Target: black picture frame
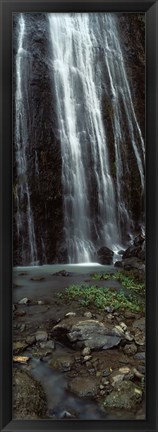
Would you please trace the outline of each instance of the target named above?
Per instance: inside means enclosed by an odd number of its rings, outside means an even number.
[[[95,1],[67,1],[57,2],[49,0],[45,2],[41,0],[13,1],[1,0],[1,20],[0,24],[1,32],[1,108],[0,183],[0,254],[1,295],[0,302],[1,310],[0,315],[1,323],[0,327],[1,335],[0,364],[1,386],[0,401],[1,419],[0,430],[8,432],[13,431],[40,431],[51,430],[55,431],[82,430],[92,431],[97,430],[137,431],[141,430],[151,432],[158,430],[158,381],[157,377],[158,343],[156,320],[158,309],[158,299],[156,286],[158,282],[158,232],[157,228],[158,206],[158,147],[157,143],[158,131],[157,121],[158,103],[158,1],[147,0],[137,1],[115,0],[107,1],[103,0]],[[146,371],[147,382],[146,389],[147,396],[146,413],[146,420],[126,421],[104,421],[50,420],[24,420],[12,420],[12,12],[23,12],[28,11],[32,12],[39,11],[51,12],[60,11],[65,12],[74,11],[108,12],[106,11],[142,12],[146,12],[146,244],[147,248],[146,257],[146,338],[146,350],[147,354]]]

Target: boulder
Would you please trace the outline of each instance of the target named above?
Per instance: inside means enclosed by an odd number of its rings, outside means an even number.
[[[99,263],[103,265],[111,265],[113,262],[113,258],[114,252],[108,248],[104,246],[100,248],[97,252],[97,258]]]
[[[135,408],[136,405],[141,402],[142,398],[142,389],[130,381],[123,381],[118,384],[116,390],[112,391],[106,398],[104,402],[104,407],[112,408],[125,409],[129,410]]]
[[[103,349],[108,349],[119,344],[122,338],[124,338],[123,330],[120,335],[117,330],[105,327],[104,324],[96,320],[91,319],[87,320],[83,319],[79,321],[76,317],[68,319],[68,317],[55,326],[53,327],[52,334],[54,338],[54,336],[60,341],[66,343],[69,345],[71,344],[75,347],[83,348],[87,347],[94,350]]]
[[[30,376],[26,371],[19,369],[13,369],[13,418],[20,419],[27,419],[33,420],[31,419],[46,418],[46,397],[44,393],[43,389],[40,383]]]
[[[79,322],[72,326],[72,327],[68,334],[68,339],[73,343],[80,347],[88,347],[95,350],[100,349],[108,349],[119,344],[121,340],[121,336],[116,333],[115,330],[111,330],[107,328],[100,322],[96,320],[85,320]]]
[[[69,390],[73,393],[82,398],[95,398],[99,389],[99,384],[95,381],[90,378],[83,377],[75,377],[75,378],[71,380],[71,381],[68,385]]]

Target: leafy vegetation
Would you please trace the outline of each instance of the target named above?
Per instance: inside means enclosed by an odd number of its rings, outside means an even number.
[[[93,285],[90,286],[85,284],[80,285],[71,285],[70,287],[66,288],[65,293],[61,295],[69,300],[78,300],[81,305],[86,306],[94,306],[99,309],[103,309],[107,306],[111,306],[115,309],[122,309],[126,308],[134,312],[138,312],[144,308],[144,304],[141,299],[140,299],[133,293],[128,294],[126,297],[123,290],[117,291],[111,291],[110,288],[100,287]]]
[[[130,275],[128,271],[128,275],[125,271],[123,272],[117,272],[113,274],[104,274],[100,275],[99,273],[95,273],[92,275],[92,279],[95,280],[116,280],[121,283],[124,288],[129,289],[138,293],[144,294],[145,290],[145,283],[143,282],[140,283],[138,277],[133,271]]]

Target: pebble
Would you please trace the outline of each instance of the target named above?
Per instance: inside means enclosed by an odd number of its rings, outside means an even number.
[[[92,317],[92,313],[90,312],[86,312],[84,313],[84,317],[85,317],[89,319],[93,318]]]
[[[35,343],[36,339],[35,336],[28,336],[26,339],[27,344],[31,345]]]
[[[139,365],[138,368],[139,372],[142,372],[140,373],[145,374],[146,370],[145,366],[141,365]]]
[[[136,377],[141,379],[141,378],[145,376],[139,371],[135,368],[133,368],[133,372]]]
[[[112,313],[114,310],[114,308],[109,306],[106,306],[104,309],[104,311],[108,313]]]
[[[110,381],[106,380],[105,379],[103,383],[106,387],[107,386],[110,384]]]
[[[125,336],[126,340],[131,341],[134,339],[132,335],[127,331],[125,331]]]
[[[102,376],[105,377],[109,376],[110,374],[110,372],[108,368],[106,369],[102,372]]]
[[[131,370],[127,367],[121,367],[120,369],[119,367],[119,372],[121,372],[123,374],[128,374],[130,371]]]
[[[124,322],[120,322],[120,327],[124,330],[122,331],[126,331],[127,330],[127,326]]]
[[[101,396],[104,396],[106,392],[104,391],[106,390],[101,390],[100,393]]]
[[[36,303],[39,305],[44,305],[44,301],[40,300]]]
[[[25,304],[23,305],[28,304],[29,300],[28,298],[24,298],[20,300],[19,299],[18,304]]]
[[[66,313],[65,317],[68,317],[66,318],[71,317],[75,317],[76,315],[76,313],[74,312],[70,312]]]
[[[136,354],[137,350],[137,348],[135,344],[133,343],[131,344],[126,344],[123,349],[123,352],[128,355],[132,355]]]
[[[87,356],[91,354],[91,349],[89,347],[85,347],[82,352],[83,357],[84,356]]]
[[[142,360],[145,361],[145,352],[139,352],[135,354],[134,359]]]
[[[139,335],[136,335],[134,339],[135,339],[136,344],[142,346],[145,344],[145,335],[141,334],[137,334]]]
[[[40,346],[42,349],[46,348],[50,349],[49,348],[54,350],[55,346],[55,344],[53,340],[48,340],[50,341],[42,342],[41,341]]]
[[[83,362],[88,362],[92,359],[92,355],[86,355],[88,356],[84,356]]]
[[[113,320],[114,319],[113,315],[109,313],[106,317],[108,320]]]
[[[104,389],[104,385],[102,383],[99,388],[102,390]]]
[[[40,342],[45,341],[48,339],[48,335],[46,331],[38,330],[36,333],[35,338],[36,336],[36,341],[38,342],[42,341]]]

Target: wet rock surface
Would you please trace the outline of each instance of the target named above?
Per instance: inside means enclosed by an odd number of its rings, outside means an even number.
[[[14,369],[13,372],[13,418],[15,414],[17,419],[34,419],[45,418],[46,414],[46,408],[47,406],[46,401],[46,397],[41,384],[34,379],[24,370]]]
[[[145,322],[144,313],[127,310],[116,310],[112,307],[108,307],[104,310],[100,310],[94,307],[84,307],[77,300],[67,301],[58,295],[66,288],[60,288],[61,281],[66,279],[70,283],[69,278],[54,276],[56,291],[46,290],[47,278],[49,286],[49,276],[45,276],[45,283],[44,288],[40,288],[40,296],[39,298],[35,287],[31,292],[29,307],[19,303],[14,297],[13,331],[14,374],[26,377],[28,381],[30,377],[42,386],[46,408],[41,401],[39,394],[39,390],[33,380],[34,397],[39,403],[39,411],[33,400],[30,413],[29,403],[26,395],[26,406],[23,410],[23,396],[20,402],[20,389],[14,385],[14,417],[19,418],[45,418],[60,419],[77,418],[81,419],[136,418],[137,414],[141,419],[145,414],[144,402],[145,382]],[[82,279],[91,281],[91,275],[85,275]],[[35,283],[24,274],[23,279],[29,279],[33,287]],[[21,311],[25,308],[25,315],[16,312]],[[19,386],[23,386],[23,382],[19,381]],[[24,331],[19,331],[22,325]],[[91,409],[91,403],[95,404]],[[41,298],[42,303],[38,303]]]

